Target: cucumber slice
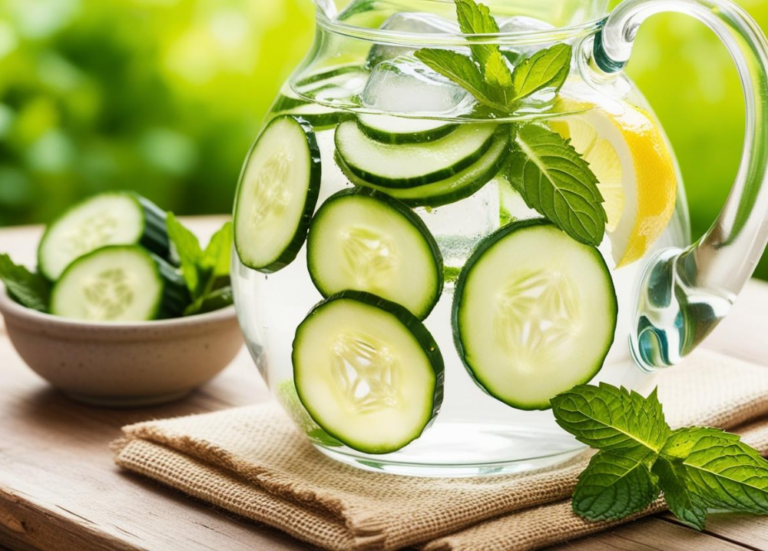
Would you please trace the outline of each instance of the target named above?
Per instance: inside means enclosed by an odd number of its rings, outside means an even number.
[[[348,113],[319,104],[311,103],[301,100],[284,96],[275,106],[276,116],[281,116],[290,115],[301,118],[312,124],[313,130],[324,130],[334,128],[345,118],[350,116]]]
[[[396,189],[410,188],[436,182],[457,174],[477,161],[491,146],[497,125],[491,124],[463,125],[445,137],[429,143],[417,144],[392,145],[378,142],[366,136],[355,121],[349,120],[340,123],[336,130],[335,139],[336,150],[348,170],[357,177],[378,186]]]
[[[436,342],[422,323],[403,307],[370,294],[354,291],[347,291],[332,296],[315,306],[297,329],[292,352],[294,379],[300,400],[314,421],[331,436],[353,449],[369,454],[382,454],[396,451],[420,436],[437,414],[442,403],[444,369],[443,360]]]
[[[38,263],[41,273],[51,281],[56,281],[68,266],[76,259],[94,250],[107,245],[123,245],[140,244],[157,255],[167,259],[170,254],[169,242],[166,230],[165,212],[146,199],[130,192],[107,192],[92,197],[72,207],[49,225],[40,242],[38,249]]]
[[[336,162],[344,173],[354,185],[377,190],[399,200],[409,207],[437,207],[459,201],[468,197],[479,191],[482,187],[496,176],[505,164],[508,152],[509,131],[501,127],[495,134],[493,142],[487,152],[474,164],[452,177],[427,185],[404,189],[397,189],[378,186],[358,177],[346,166],[341,158],[337,155]]]
[[[180,315],[190,300],[182,277],[166,262],[136,245],[114,245],[101,248],[77,259],[65,270],[54,287],[51,296],[51,313],[65,318],[101,322],[124,322],[145,321]]]
[[[387,115],[362,114],[357,117],[357,121],[360,128],[368,137],[379,142],[389,144],[402,144],[430,142],[444,137],[458,128],[458,124],[442,121],[406,118]]]
[[[302,119],[289,116],[282,116],[272,120],[255,143],[243,168],[236,196],[234,219],[236,249],[242,264],[264,273],[274,273],[292,262],[303,245],[317,201],[321,180],[321,158],[315,135],[310,124]]]
[[[483,240],[462,269],[455,291],[452,320],[456,347],[467,369],[476,381],[488,394],[518,410],[550,409],[550,399],[576,385],[587,383],[598,373],[614,339],[618,310],[615,290],[608,267],[597,249],[576,242],[549,222],[534,220],[510,224]]]
[[[307,244],[307,262],[310,275],[315,285],[324,297],[346,290],[366,291],[404,306],[420,320],[427,317],[439,299],[443,285],[442,257],[436,241],[420,218],[404,205],[384,194],[362,188],[343,190],[330,197],[317,212],[311,224]]]

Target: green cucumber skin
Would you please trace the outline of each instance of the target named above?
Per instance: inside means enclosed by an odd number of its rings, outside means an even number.
[[[300,125],[304,131],[310,156],[310,179],[302,217],[291,241],[278,257],[266,265],[258,267],[243,263],[250,268],[265,274],[275,273],[289,265],[297,256],[305,241],[319,196],[322,174],[321,155],[312,124],[300,117],[286,115],[272,119],[256,139],[249,152],[241,171],[239,182],[235,198],[235,206],[233,219],[237,218],[243,181],[251,154],[268,128],[281,118],[290,118]],[[238,253],[238,257],[242,260],[237,240],[235,237],[235,247]]]
[[[48,224],[39,242],[36,254],[40,273],[51,282],[57,281],[48,272],[42,253],[43,246],[52,228],[72,211],[78,208],[83,204],[97,197],[107,195],[121,196],[132,200],[140,207],[144,215],[142,233],[138,243],[161,258],[178,267],[178,261],[171,252],[170,241],[167,233],[166,222],[166,212],[147,199],[134,192],[128,191],[111,191],[95,195],[78,202],[67,209]]]
[[[455,346],[465,368],[472,379],[486,394],[516,409],[527,411],[539,411],[548,410],[552,407],[550,402],[538,404],[521,404],[505,400],[495,394],[484,382],[467,360],[467,352],[461,339],[459,312],[466,282],[474,266],[481,260],[485,253],[500,240],[517,231],[540,226],[555,226],[546,219],[532,219],[514,222],[497,230],[480,242],[462,269],[456,284],[451,314],[451,323]],[[581,381],[573,385],[585,384],[592,380],[600,371],[615,339],[615,332],[618,313],[618,301],[610,273],[606,265],[605,273],[613,292],[612,311],[614,322],[614,336],[605,348],[605,353],[590,373]],[[592,252],[604,266],[605,261],[599,251],[592,247]]]
[[[292,348],[293,378],[297,380],[297,365],[296,351],[301,338],[302,330],[307,322],[325,306],[337,300],[353,300],[384,311],[391,314],[407,328],[415,338],[425,353],[434,372],[435,380],[432,408],[430,419],[419,432],[410,439],[393,449],[377,450],[362,449],[353,442],[350,442],[328,430],[317,417],[313,415],[299,389],[296,384],[297,396],[314,422],[332,437],[348,447],[364,453],[375,454],[384,454],[393,452],[401,449],[420,437],[423,433],[434,421],[440,410],[444,395],[444,362],[438,346],[431,334],[422,323],[415,316],[402,306],[369,293],[357,291],[343,291],[327,298],[314,306],[296,330]]]
[[[336,154],[334,158],[337,165],[352,184],[384,193],[398,200],[405,205],[412,208],[423,207],[434,208],[454,203],[467,198],[478,192],[502,170],[506,163],[508,153],[506,149],[495,164],[473,181],[456,189],[443,193],[439,193],[418,198],[410,198],[398,197],[398,190],[384,187],[378,186],[356,176],[346,165],[340,155]],[[501,130],[495,134],[496,139],[508,140],[506,133]]]
[[[338,126],[334,141],[336,151],[335,155],[341,160],[345,168],[345,175],[370,183],[378,188],[397,189],[409,189],[435,183],[451,177],[472,165],[486,153],[493,143],[496,132],[492,133],[484,143],[475,152],[451,166],[440,169],[420,177],[391,179],[380,176],[350,165],[345,161],[339,147],[338,138]],[[344,123],[353,124],[352,120],[340,122],[339,126]]]
[[[403,133],[399,134],[386,132],[367,126],[359,119],[357,119],[358,126],[363,133],[371,139],[381,143],[393,145],[399,145],[423,143],[431,142],[447,136],[458,128],[458,124],[447,125],[432,131],[412,133]]]
[[[382,202],[403,216],[416,227],[424,238],[434,259],[437,269],[436,276],[437,284],[434,295],[430,301],[430,305],[422,314],[415,316],[420,320],[426,319],[432,311],[441,297],[444,285],[443,266],[443,257],[436,240],[422,219],[402,202],[384,193],[365,188],[351,188],[335,193],[326,200],[316,214],[310,227],[308,241],[312,241],[312,230],[315,220],[321,220],[327,206],[333,201],[356,196],[368,197]],[[316,279],[312,259],[307,247],[307,264],[310,277],[317,289],[325,299],[332,295],[324,290],[321,282]]]
[[[134,251],[141,254],[154,264],[156,277],[162,288],[161,300],[157,304],[153,313],[146,321],[156,320],[179,317],[190,301],[190,295],[183,278],[174,267],[161,258],[138,245],[111,245],[94,250],[76,259],[62,273],[58,281],[63,281],[71,270],[75,269],[79,263],[83,262],[105,251],[123,250]],[[57,292],[58,285],[54,285],[51,294],[51,304],[54,304],[54,299]]]

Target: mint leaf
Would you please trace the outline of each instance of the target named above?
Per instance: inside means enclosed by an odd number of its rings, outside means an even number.
[[[187,316],[207,313],[227,307],[234,303],[233,294],[231,286],[225,286],[200,297],[187,307],[182,315]]]
[[[200,266],[204,269],[212,271],[213,277],[217,277],[229,275],[233,241],[233,234],[232,223],[231,221],[224,224],[221,229],[212,236],[204,252],[200,261]]]
[[[470,93],[480,102],[496,110],[506,111],[507,107],[505,103],[498,98],[499,94],[486,81],[483,73],[478,66],[471,58],[449,50],[429,49],[422,49],[414,53],[416,58],[429,67],[465,89]]]
[[[30,272],[26,267],[14,263],[7,254],[0,254],[0,279],[5,285],[9,296],[20,304],[28,308],[47,313],[49,307],[50,293],[50,282],[40,274]]]
[[[180,261],[182,275],[193,299],[199,297],[202,285],[199,270],[199,263],[203,257],[203,253],[198,240],[196,236],[180,222],[172,212],[168,212],[166,220],[167,231],[172,245]]]
[[[673,431],[661,450],[661,454],[669,458],[676,459],[684,459],[688,457],[696,445],[702,438],[709,437],[715,437],[727,440],[736,441],[740,441],[740,436],[728,433],[719,429],[699,427],[688,427]]]
[[[707,507],[703,499],[689,488],[685,470],[678,464],[664,457],[659,457],[651,470],[658,478],[660,486],[663,488],[665,501],[671,512],[683,523],[697,530],[703,530],[705,526]]]
[[[497,23],[491,14],[488,7],[482,4],[477,4],[472,0],[455,0],[457,14],[457,18],[461,30],[463,34],[473,35],[486,34],[494,34],[499,33],[499,28]],[[494,44],[472,44],[470,47],[473,56],[480,66],[485,67],[490,56],[496,52],[499,52],[499,47]]]
[[[527,205],[547,218],[575,240],[588,245],[597,246],[603,239],[607,217],[603,205],[603,198],[597,186],[598,181],[586,162],[567,141],[555,132],[541,126],[529,124],[519,128],[514,138],[509,164],[509,180],[519,190]]]
[[[569,74],[572,54],[572,46],[564,44],[558,44],[548,49],[540,51],[519,63],[515,68],[512,77],[512,82],[515,93],[515,100],[519,101],[541,90],[550,89],[554,92],[558,92],[565,82]]]
[[[634,452],[619,454],[603,450],[593,457],[585,471],[581,474],[573,496],[572,505],[574,512],[590,521],[613,520],[620,519],[647,508],[659,495],[657,476],[650,471],[657,454],[638,447]]]
[[[768,463],[755,450],[731,436],[726,437],[717,435],[702,437],[693,445],[688,456],[684,459],[678,461],[687,482],[688,490],[698,496],[712,508],[721,509],[733,512],[768,514]]]
[[[649,452],[658,453],[664,445],[671,432],[667,424],[655,390],[646,399],[635,392],[602,383],[598,387],[590,385],[581,385],[555,397],[551,402],[557,423],[581,442],[594,448],[623,454]]]
[[[486,82],[491,86],[499,89],[501,93],[505,96],[504,103],[508,105],[510,100],[506,97],[511,90],[512,84],[512,75],[507,64],[506,59],[499,51],[494,51],[488,58],[485,64],[485,69],[484,74]]]

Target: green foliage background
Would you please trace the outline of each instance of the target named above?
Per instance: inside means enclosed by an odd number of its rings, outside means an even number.
[[[241,162],[279,86],[305,54],[312,39],[315,12],[310,0],[0,0],[0,226],[46,221],[78,199],[104,189],[132,188],[179,214],[228,213]],[[716,217],[736,172],[743,140],[743,102],[736,72],[726,51],[704,26],[684,16],[662,14],[643,26],[629,71],[658,113],[676,150],[687,185],[694,235],[702,234]],[[764,29],[768,29],[768,4],[762,0],[739,0]],[[768,264],[762,263],[759,274],[768,279]]]

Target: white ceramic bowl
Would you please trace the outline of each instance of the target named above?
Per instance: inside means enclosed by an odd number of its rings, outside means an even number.
[[[206,314],[177,319],[135,323],[95,323],[78,321],[41,313],[16,304],[0,287],[0,312],[4,316],[7,332],[18,354],[33,371],[75,400],[92,404],[120,407],[131,407],[163,403],[180,398],[216,375],[231,363],[243,343],[233,306]]]

